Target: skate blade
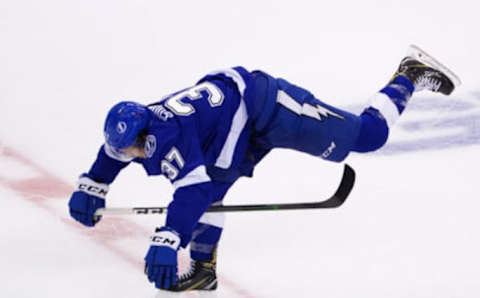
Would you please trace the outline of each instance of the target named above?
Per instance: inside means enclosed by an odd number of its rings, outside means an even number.
[[[410,45],[408,49],[407,55],[416,59],[423,63],[444,73],[452,82],[456,88],[461,85],[461,81],[459,77],[449,69],[419,47],[415,45]]]

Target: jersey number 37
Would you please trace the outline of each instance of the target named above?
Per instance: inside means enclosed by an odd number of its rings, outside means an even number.
[[[220,89],[215,85],[209,82],[205,82],[174,95],[166,100],[165,105],[172,111],[176,114],[182,116],[187,116],[195,113],[195,108],[191,104],[180,101],[186,97],[192,101],[197,100],[203,98],[202,91],[207,92],[207,99],[211,107],[216,107],[222,105],[224,99],[224,95]]]

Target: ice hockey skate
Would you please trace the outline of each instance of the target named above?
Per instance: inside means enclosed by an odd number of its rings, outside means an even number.
[[[408,50],[407,56],[402,60],[399,67],[392,80],[400,75],[407,77],[413,84],[415,88],[415,91],[428,90],[434,92],[438,92],[447,95],[451,94],[455,88],[459,86],[461,82],[457,75],[424,51],[415,45],[411,45]]]
[[[216,267],[215,256],[214,259],[210,261],[198,261],[192,260],[191,262],[189,271],[180,277],[176,285],[168,289],[170,290],[175,292],[197,290],[210,291],[217,289]]]

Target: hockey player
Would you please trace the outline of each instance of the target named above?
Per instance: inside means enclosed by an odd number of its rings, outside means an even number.
[[[273,148],[288,148],[298,150],[330,161],[341,162],[351,152],[369,152],[381,148],[387,140],[390,129],[404,110],[412,94],[424,89],[449,95],[460,82],[454,74],[420,49],[412,45],[409,55],[402,60],[398,69],[388,84],[373,96],[369,106],[358,116],[329,105],[317,99],[308,91],[279,78],[275,78],[262,71],[251,72],[239,67],[213,72],[204,77],[195,85],[172,94],[157,102],[147,105],[131,102],[120,102],[109,110],[104,126],[105,142],[90,170],[80,176],[77,190],[72,194],[69,204],[71,216],[86,226],[93,227],[102,218],[94,216],[96,209],[105,207],[105,200],[109,187],[121,170],[131,162],[141,163],[149,175],[163,175],[171,181],[175,190],[165,223],[162,227],[156,228],[151,239],[151,245],[145,257],[145,273],[156,288],[174,291],[197,290],[214,290],[217,286],[216,271],[216,249],[223,227],[223,214],[203,213],[209,206],[221,204],[229,188],[241,176],[252,176],[254,167]],[[189,244],[192,262],[190,272],[177,278],[177,250]]]

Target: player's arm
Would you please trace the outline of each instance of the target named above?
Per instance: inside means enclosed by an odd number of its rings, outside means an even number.
[[[171,147],[167,150],[161,163],[161,169],[163,173],[172,183],[175,189],[172,202],[169,204],[166,223],[163,227],[157,228],[152,237],[151,245],[145,258],[145,271],[150,281],[155,283],[156,288],[167,289],[176,283],[177,275],[177,252],[180,246],[184,247],[189,243],[195,225],[213,200],[212,193],[212,183],[210,178],[207,174],[200,148],[197,144],[197,138],[192,137],[184,138],[184,142]]]
[[[177,252],[181,246],[184,247],[189,243],[195,225],[205,211],[210,205],[212,201],[212,183],[206,172],[204,165],[199,165],[184,177],[178,180],[173,183],[176,188],[173,201],[169,204],[167,216],[166,225],[156,229],[152,237],[151,245],[145,257],[145,273],[147,274],[149,281],[154,283],[157,288],[164,289],[168,289],[177,283]]]
[[[69,210],[72,217],[83,225],[92,227],[102,218],[94,216],[95,211],[99,208],[105,208],[105,199],[109,189],[109,184],[111,184],[122,169],[128,165],[132,159],[114,150],[106,144],[99,149],[97,157],[90,170],[79,177],[76,190],[73,193],[69,202]]]
[[[202,152],[197,144],[197,139],[194,137],[190,137],[182,143],[174,145],[167,150],[161,163],[161,169],[164,176],[171,181],[174,189],[173,199],[168,207],[166,222],[166,226],[174,229],[181,239],[181,246],[184,247],[189,243],[194,226],[213,201],[213,185],[210,178],[207,174]]]
[[[172,201],[169,205],[166,221],[166,225],[172,227],[179,233],[181,240],[181,246],[186,247],[191,239],[193,230],[199,219],[213,202],[213,185],[207,173],[204,165],[200,165],[190,172],[188,175],[174,183],[175,190]]]

